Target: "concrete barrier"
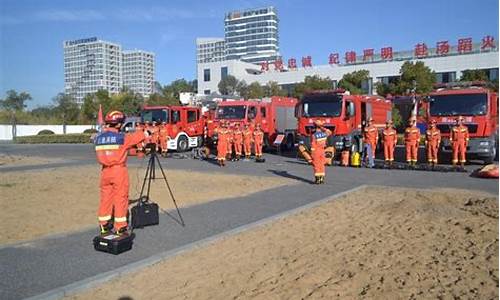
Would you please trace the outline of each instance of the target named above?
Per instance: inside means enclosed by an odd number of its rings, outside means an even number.
[[[16,125],[16,137],[24,136],[37,135],[40,131],[45,130],[50,130],[56,134],[63,134],[64,132],[63,125]],[[0,140],[13,140],[12,131],[12,125],[0,124]],[[66,125],[66,133],[83,133],[84,130],[89,129],[96,128],[96,125]]]

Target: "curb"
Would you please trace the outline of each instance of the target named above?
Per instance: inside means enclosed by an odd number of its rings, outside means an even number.
[[[50,290],[41,294],[26,298],[27,300],[56,299],[75,294],[82,291],[89,289],[99,284],[104,283],[118,277],[137,271],[139,271],[164,260],[191,250],[201,248],[221,239],[232,236],[250,229],[257,228],[320,205],[332,201],[345,195],[368,187],[368,185],[362,185],[345,191],[289,210],[277,214],[251,223],[246,224],[224,232],[193,242],[177,248],[154,255],[150,257],[118,268],[114,270],[110,271],[84,279],[65,286]]]

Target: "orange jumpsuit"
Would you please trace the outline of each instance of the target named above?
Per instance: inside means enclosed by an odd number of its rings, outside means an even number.
[[[372,125],[370,126],[366,126],[364,130],[363,135],[364,142],[365,144],[369,144],[371,147],[371,152],[370,154],[373,159],[375,157],[376,147],[378,140],[378,131],[376,127]]]
[[[152,142],[158,145],[159,145],[160,137],[159,130],[160,132],[159,125],[153,125],[152,128],[151,132],[152,134]]]
[[[233,130],[229,128],[228,128],[224,131],[226,131],[226,138],[227,140],[226,145],[227,147],[226,154],[228,158],[231,158],[233,151]]]
[[[415,126],[410,126],[406,128],[405,133],[404,140],[405,138],[406,154],[406,161],[409,163],[416,163],[418,159],[418,150],[420,138],[420,130]]]
[[[116,230],[127,226],[129,182],[128,171],[126,164],[127,158],[127,153],[130,148],[138,144],[145,139],[144,132],[138,131],[131,134],[120,133],[117,129],[111,128],[106,128],[103,133],[99,134],[95,140],[95,147],[97,160],[102,166],[100,185],[100,203],[98,211],[98,219],[100,224],[104,225],[111,220],[114,213],[114,226]]]
[[[228,146],[227,147],[228,141],[228,133],[227,129],[219,127],[216,130],[216,131],[218,135],[217,146],[217,158],[220,162],[226,160],[226,157]]]
[[[311,151],[312,163],[314,172],[314,176],[325,176],[325,165],[326,161],[325,154],[325,149],[327,145],[327,139],[330,133],[329,129],[324,131],[318,131],[314,132],[311,136]]]
[[[244,130],[242,134],[243,134],[243,143],[245,155],[246,157],[250,157],[251,155],[252,138],[253,136],[252,130],[249,128],[248,128]]]
[[[145,128],[146,127],[142,124],[137,124],[136,127],[135,131],[138,132],[144,132]],[[141,142],[137,144],[137,147],[138,151],[143,151],[143,142]]]
[[[261,157],[262,155],[262,150],[264,137],[264,133],[263,131],[259,129],[255,129],[253,133],[254,147],[256,148],[254,149],[256,157]]]
[[[451,139],[452,149],[452,163],[455,164],[459,162],[463,165],[466,161],[466,150],[468,143],[469,139],[469,135],[468,128],[463,125],[459,125],[452,128],[450,139]]]
[[[144,126],[144,130],[146,130],[152,133],[153,131],[153,126],[151,124],[147,124]],[[149,136],[145,138],[144,143],[147,144],[151,143],[153,142],[153,138],[152,135],[149,135]]]
[[[237,157],[240,157],[242,153],[242,148],[243,138],[242,131],[238,128],[233,131],[233,142],[235,150],[235,153]]]
[[[397,143],[397,133],[395,129],[391,127],[389,128],[385,128],[383,131],[384,154],[384,158],[386,162],[393,162],[394,160],[394,153],[395,147]]]
[[[168,134],[168,126],[169,125],[163,124],[159,126],[159,140],[162,153],[166,153],[168,150],[167,146]]]
[[[426,132],[426,139],[427,155],[427,159],[429,163],[432,163],[437,164],[438,162],[438,151],[441,140],[441,134],[439,129],[435,128],[429,128]]]

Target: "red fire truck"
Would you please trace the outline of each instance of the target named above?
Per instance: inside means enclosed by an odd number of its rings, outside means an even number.
[[[315,121],[320,120],[324,122],[326,128],[330,129],[333,134],[328,140],[328,146],[334,146],[337,153],[346,148],[353,152],[360,151],[362,144],[362,128],[365,124],[366,119],[371,116],[374,120],[374,124],[380,131],[384,128],[386,120],[392,119],[392,106],[390,101],[379,96],[359,95],[351,95],[340,88],[336,90],[325,90],[306,93],[297,105],[296,114],[298,121],[298,136],[299,142],[303,142],[307,148],[310,148],[310,137],[313,130]]]
[[[202,145],[205,122],[204,118],[202,116],[201,109],[197,107],[183,106],[145,106],[141,113],[141,119],[143,123],[147,121],[151,122],[155,121],[159,124],[164,121],[168,124],[168,134],[170,138],[167,142],[167,148],[170,150],[176,150],[180,152],[183,152]]]
[[[490,163],[495,160],[498,148],[498,94],[487,88],[484,83],[476,82],[466,82],[462,83],[454,83],[437,86],[435,90],[427,96],[422,106],[426,111],[428,121],[437,120],[437,126],[441,131],[443,137],[440,152],[446,154],[451,153],[451,145],[449,139],[451,127],[456,123],[456,118],[460,115],[465,117],[465,124],[468,128],[470,137],[469,143],[467,149],[467,157],[481,159],[486,163]]]
[[[224,100],[219,102],[216,107],[214,119],[208,121],[207,132],[208,144],[212,145],[216,143],[216,136],[214,132],[220,121],[227,121],[230,123],[237,123],[241,125],[248,124],[261,124],[261,128],[264,132],[264,146],[267,147],[273,144],[278,134],[283,134],[285,139],[286,146],[292,148],[295,141],[297,122],[293,112],[298,100],[294,98],[273,96],[273,97],[256,100]]]

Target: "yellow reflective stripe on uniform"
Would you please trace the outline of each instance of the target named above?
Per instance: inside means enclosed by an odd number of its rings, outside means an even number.
[[[324,138],[319,138],[315,140],[317,141],[322,141],[327,139],[325,136]]]
[[[325,175],[324,171],[323,173],[315,173],[314,176],[324,176]]]
[[[106,215],[108,216],[99,216],[98,219],[100,221],[107,221],[111,219],[111,215]]]
[[[115,150],[119,149],[119,146],[121,145],[100,145],[95,147],[96,151],[107,150]]]
[[[126,222],[127,220],[127,218],[125,217],[115,217],[114,220],[116,222]]]

